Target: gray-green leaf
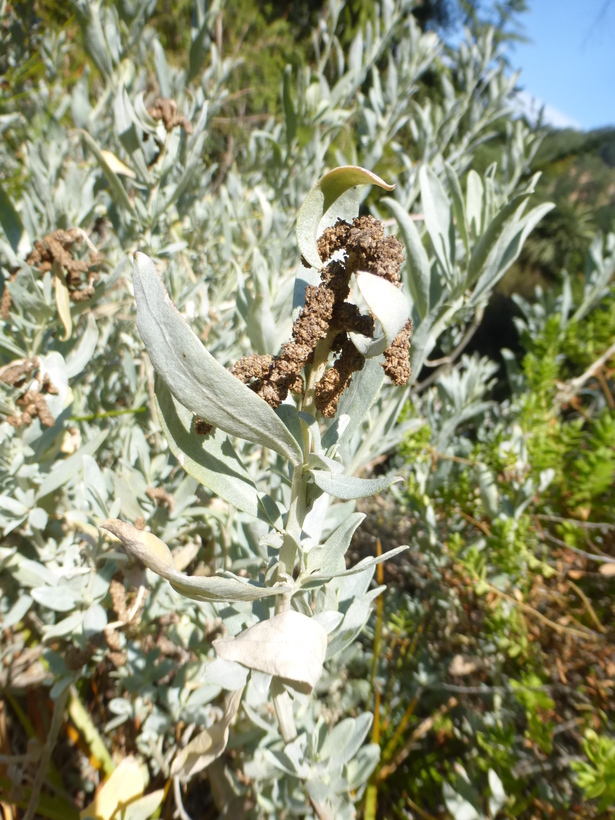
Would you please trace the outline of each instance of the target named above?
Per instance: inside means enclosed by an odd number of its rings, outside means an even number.
[[[271,407],[212,357],[175,308],[152,261],[143,253],[136,253],[133,274],[135,297],[137,305],[137,326],[155,369],[181,404],[207,422],[228,433],[270,448],[284,456],[294,465],[302,463],[302,454],[299,445]]]
[[[310,472],[316,485],[325,492],[335,497],[346,500],[372,496],[388,488],[391,484],[400,479],[396,476],[373,479],[364,479],[352,476],[342,475],[337,475],[321,470],[311,470]]]
[[[397,201],[387,197],[382,200],[391,210],[399,225],[406,250],[407,260],[406,264],[407,274],[404,279],[420,317],[422,320],[429,311],[430,281],[431,273],[429,261],[426,251],[421,241],[417,228],[407,212]]]
[[[257,490],[249,474],[245,469],[227,437],[217,430],[207,439],[191,431],[193,414],[174,399],[164,380],[157,379],[156,390],[156,402],[160,422],[172,452],[186,472],[195,478],[203,485],[238,509],[256,517],[261,513]]]

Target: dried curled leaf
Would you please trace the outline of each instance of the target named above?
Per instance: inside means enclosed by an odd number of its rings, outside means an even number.
[[[153,534],[139,530],[135,527],[117,519],[110,519],[102,523],[100,527],[110,532],[120,540],[129,553],[137,558],[147,567],[170,582],[174,589],[187,597],[204,601],[252,601],[290,591],[290,586],[282,584],[271,587],[264,587],[244,582],[234,577],[206,576],[189,576],[179,571],[174,563],[172,555],[167,545]]]
[[[80,813],[81,820],[115,820],[129,816],[131,807],[135,806],[143,800],[147,800],[152,812],[156,810],[162,801],[164,790],[160,790],[142,798],[148,779],[147,768],[134,757],[130,756],[123,759],[98,791],[93,802]]]
[[[406,297],[396,286],[384,278],[365,271],[358,271],[356,276],[357,285],[371,312],[380,323],[384,334],[374,340],[351,332],[350,337],[357,348],[367,359],[381,354],[391,345],[410,318],[410,306]]]
[[[127,166],[114,154],[108,150],[101,150],[101,154],[109,167],[116,175],[123,175],[129,178],[133,179],[137,178],[135,172]]]
[[[227,696],[224,714],[221,720],[202,732],[187,745],[174,759],[171,769],[171,776],[176,776],[187,779],[206,768],[223,753],[227,745],[230,725],[238,711],[244,688],[232,692]]]

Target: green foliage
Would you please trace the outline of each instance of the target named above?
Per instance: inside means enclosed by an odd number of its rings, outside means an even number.
[[[533,304],[517,298],[523,318],[516,319],[523,350],[517,358],[505,350],[509,398],[500,405],[487,401],[490,384],[485,362],[473,356],[454,365],[441,364],[432,388],[414,390],[404,417],[429,419],[429,425],[408,433],[400,449],[408,469],[403,499],[411,519],[411,532],[426,552],[416,558],[406,605],[408,614],[436,599],[439,604],[427,623],[414,621],[408,630],[417,637],[412,659],[401,663],[400,676],[407,676],[414,714],[403,735],[407,738],[437,707],[451,715],[456,739],[423,738],[417,758],[433,760],[442,777],[446,756],[457,754],[471,784],[494,768],[506,793],[506,810],[516,817],[532,817],[533,806],[581,814],[580,800],[593,799],[586,816],[605,810],[613,798],[594,799],[608,777],[607,751],[613,742],[609,729],[601,730],[601,766],[588,762],[573,764],[586,777],[573,788],[566,767],[549,775],[534,760],[555,761],[562,755],[588,755],[588,743],[581,745],[577,731],[564,729],[567,718],[575,722],[577,693],[570,689],[570,676],[593,707],[612,715],[615,704],[592,688],[596,680],[608,680],[612,670],[605,658],[602,634],[611,627],[613,614],[607,577],[611,565],[615,475],[613,468],[613,346],[611,238],[596,238],[584,263],[584,274],[567,283],[562,293],[538,294]],[[457,797],[443,790],[449,811],[485,812],[479,797],[445,774]],[[438,811],[437,788],[422,782],[409,793],[411,801],[427,812]],[[397,783],[414,783],[419,774],[411,756],[386,783],[393,792]],[[403,620],[396,598],[390,628]],[[389,717],[393,725],[399,724],[399,714]]]
[[[578,784],[588,800],[598,799],[599,810],[604,812],[615,807],[615,741],[611,738],[604,735],[599,735],[593,730],[587,730],[583,744],[584,751],[588,759],[587,761],[573,761],[572,767],[576,774]]]

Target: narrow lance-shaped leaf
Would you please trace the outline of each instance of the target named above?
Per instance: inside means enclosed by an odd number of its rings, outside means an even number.
[[[477,172],[471,169],[468,174],[466,185],[466,214],[467,222],[470,233],[474,238],[478,238],[481,234],[482,230],[482,217],[484,190],[483,184],[481,179]]]
[[[345,475],[335,475],[329,472],[321,470],[311,470],[310,473],[316,485],[322,490],[337,498],[348,500],[374,495],[386,489],[393,483],[402,479],[396,476],[373,479],[364,479],[357,477]]]
[[[450,278],[453,272],[454,264],[454,240],[451,242],[452,226],[451,211],[448,199],[440,181],[432,169],[424,164],[419,173],[420,187],[426,227],[432,242],[436,256],[444,272]]]
[[[390,191],[394,189],[395,185],[389,185],[375,174],[358,166],[342,166],[331,171],[324,175],[309,192],[298,214],[296,232],[299,249],[303,257],[308,264],[317,269],[322,269],[323,263],[318,252],[317,243],[319,225],[323,216],[346,191],[358,185],[369,184],[374,184],[386,190]]]
[[[58,260],[54,260],[52,268],[55,279],[55,293],[56,305],[59,317],[64,329],[64,335],[60,341],[66,341],[72,336],[72,320],[70,306],[70,297],[68,288],[61,264]]]
[[[389,560],[410,547],[407,546],[400,546],[388,551],[382,555],[365,558],[355,565],[347,569],[345,568],[334,571],[332,570],[316,573],[305,579],[301,586],[304,588],[310,588],[323,585],[333,578],[350,576],[363,572]]]
[[[476,282],[482,271],[490,252],[498,242],[505,228],[510,221],[520,218],[524,207],[530,195],[526,192],[513,198],[501,209],[482,234],[473,251],[468,264],[467,286],[471,287]]]
[[[283,101],[286,132],[286,137],[287,145],[291,145],[296,134],[297,126],[297,116],[291,90],[292,78],[292,65],[286,65],[283,76]]]
[[[505,227],[485,262],[483,270],[479,277],[472,295],[472,301],[476,303],[487,288],[494,286],[518,257],[520,253],[526,238],[540,220],[554,207],[553,203],[544,203],[537,206],[519,220],[513,219]]]
[[[445,163],[445,169],[450,190],[453,208],[457,229],[464,245],[467,258],[469,255],[469,241],[467,229],[465,208],[460,184],[457,175],[452,167],[447,163]]]
[[[237,379],[209,354],[174,306],[152,261],[142,253],[136,253],[133,274],[135,297],[137,305],[137,326],[155,369],[181,404],[214,426],[228,433],[270,448],[279,453],[296,465],[302,462],[302,454],[299,445],[272,408],[248,387]]]
[[[396,201],[387,197],[382,200],[391,210],[399,225],[406,250],[407,259],[406,263],[407,271],[406,283],[421,319],[425,317],[429,310],[430,284],[431,273],[428,256],[422,243],[417,229],[406,210]]]
[[[110,169],[117,175],[123,175],[134,180],[136,177],[136,173],[124,163],[112,152],[108,150],[101,150],[101,154]]]
[[[30,245],[29,239],[19,215],[1,184],[0,185],[0,226],[4,232],[14,253],[20,255],[25,255]]]
[[[289,585],[277,585],[273,587],[263,587],[243,582],[235,578],[226,578],[218,576],[189,576],[177,570],[171,553],[167,545],[153,534],[139,530],[131,525],[116,519],[110,519],[100,525],[118,538],[130,554],[137,558],[148,568],[170,582],[174,589],[187,597],[198,600],[215,602],[252,601],[291,591]]]
[[[346,415],[350,419],[339,435],[339,445],[342,446],[350,440],[360,426],[376,398],[385,379],[385,374],[383,369],[374,358],[365,362],[364,368],[358,373],[354,375],[350,387],[345,390],[341,398],[336,420],[329,427],[322,438],[322,444],[325,449],[329,448],[335,441],[336,429],[338,425],[337,421]]]
[[[308,554],[306,568],[308,574],[320,571],[336,571],[345,567],[344,556],[349,547],[352,538],[356,530],[365,518],[365,513],[353,513],[341,523],[329,537],[325,543],[313,548]]]
[[[134,207],[125,188],[116,173],[110,166],[98,145],[87,131],[81,131],[81,134],[88,147],[94,155],[109,184],[111,195],[116,204],[120,205],[130,214],[134,214]]]
[[[289,610],[252,626],[234,638],[217,639],[213,644],[219,656],[227,660],[235,661],[245,666],[277,677],[302,692],[310,693],[321,676],[327,648],[327,633],[319,622],[294,610]]]

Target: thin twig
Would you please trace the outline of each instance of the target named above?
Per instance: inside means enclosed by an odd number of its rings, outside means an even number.
[[[11,755],[0,754],[0,764],[13,765],[11,764],[27,763],[34,762],[40,758],[40,748],[38,748],[33,751],[27,753]]]
[[[459,510],[460,515],[466,520],[482,532],[488,537],[492,535],[490,527],[485,523],[477,520],[467,513],[461,510]]]
[[[537,618],[551,628],[558,632],[564,632],[575,635],[580,638],[587,639],[591,638],[595,639],[599,637],[596,633],[589,629],[585,630],[576,629],[572,627],[568,627],[557,623],[548,618],[531,606],[522,602],[518,601],[512,596],[508,595],[486,581],[481,581],[488,589],[509,602],[523,611]]]
[[[482,320],[484,313],[484,308],[480,308],[476,312],[472,321],[463,337],[455,349],[448,355],[435,360],[425,360],[424,365],[430,367],[436,367],[447,364],[452,364],[459,356],[467,346],[475,334]]]
[[[555,401],[560,404],[569,403],[571,400],[579,391],[587,381],[595,375],[596,371],[600,369],[611,357],[615,356],[615,342],[580,376],[571,380],[565,384],[555,397]]]
[[[572,580],[568,579],[567,580],[568,585],[573,588],[582,600],[589,614],[599,631],[604,634],[607,632],[606,628],[600,622],[589,600],[584,592]]]
[[[582,528],[604,530],[615,529],[615,523],[601,522],[596,523],[594,522],[587,522],[572,518],[567,518],[558,516],[536,513],[535,517],[542,520],[546,520],[561,523],[572,523]]]
[[[545,530],[544,535],[548,540],[563,548],[567,549],[588,559],[604,563],[615,563],[615,559],[611,556],[592,554],[572,546],[550,534],[550,533]]]
[[[174,795],[177,812],[181,820],[192,820],[189,814],[184,810],[183,803],[181,793],[181,788],[180,779],[178,775],[173,778],[173,783]]]
[[[441,717],[456,706],[458,701],[455,697],[451,697],[447,703],[442,705],[436,712],[421,722],[412,733],[391,762],[380,769],[378,775],[379,782],[383,781],[393,773],[403,762],[410,752],[412,745],[430,731],[433,727],[437,719]]]
[[[416,384],[412,389],[413,394],[417,395],[425,391],[429,387],[439,380],[441,376],[446,375],[452,370],[452,365],[448,363],[441,366],[431,374],[423,381]]]
[[[599,369],[596,373],[596,377],[600,384],[610,409],[615,409],[615,400],[610,390],[602,369]]]
[[[46,777],[51,759],[52,753],[59,735],[63,722],[63,718],[71,687],[66,686],[57,697],[54,707],[50,730],[45,744],[41,749],[39,766],[31,788],[31,793],[26,812],[22,820],[34,820],[37,811],[40,792]]]
[[[422,818],[422,820],[438,820],[434,815],[430,814],[422,809],[406,794],[404,794],[404,798],[406,801],[408,806]]]
[[[482,462],[474,460],[471,460],[460,457],[439,452],[433,447],[428,447],[429,450],[432,456],[437,460],[445,460],[467,465],[472,467],[481,466]]]

